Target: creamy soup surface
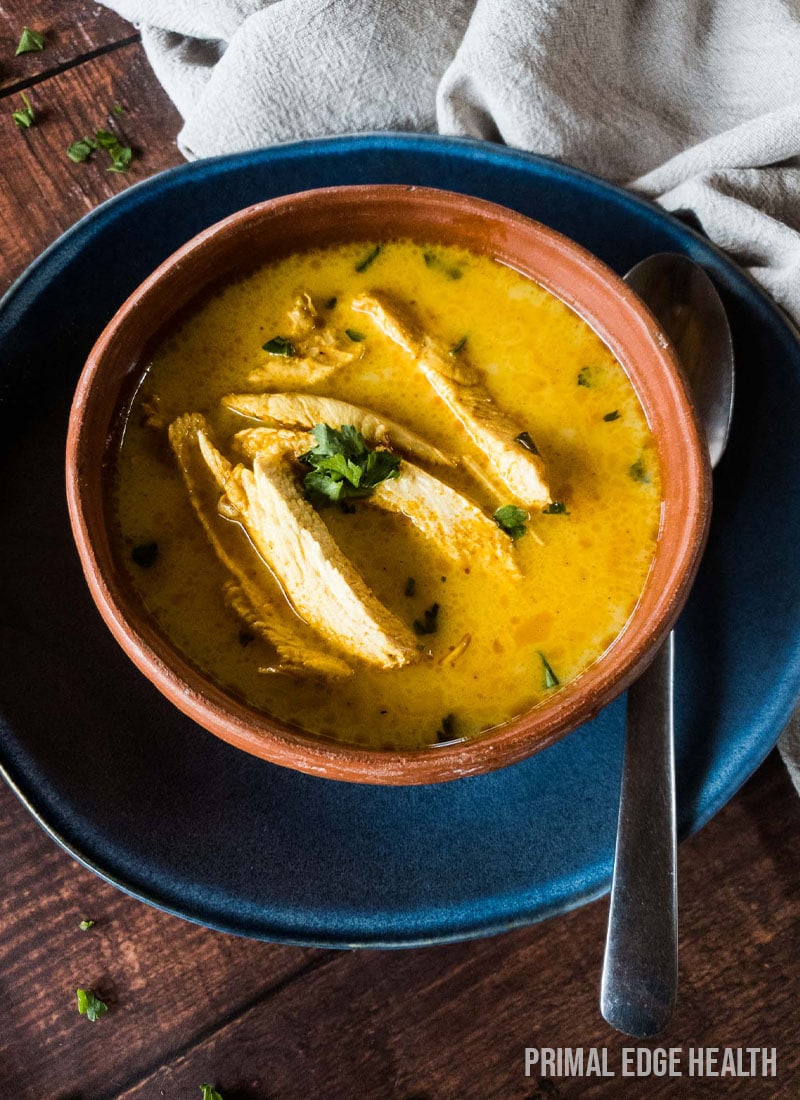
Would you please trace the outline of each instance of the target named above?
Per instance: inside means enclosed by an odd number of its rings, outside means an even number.
[[[119,551],[142,599],[170,641],[225,689],[279,719],[325,738],[382,748],[417,748],[473,737],[523,714],[581,674],[617,640],[640,597],[654,554],[662,508],[656,447],[639,402],[622,368],[589,326],[555,297],[522,275],[490,259],[448,247],[390,241],[357,243],[293,255],[228,285],[197,307],[157,348],[130,407],[119,452],[116,491]],[[476,545],[501,538],[496,561],[435,540],[400,511],[360,497],[335,504],[305,492],[307,466],[297,445],[279,461],[298,485],[303,508],[311,508],[370,594],[405,631],[402,663],[386,668],[353,656],[329,638],[319,644],[340,666],[333,674],[295,667],[287,673],[258,616],[231,598],[231,576],[201,520],[169,439],[169,426],[189,412],[203,415],[207,437],[226,462],[254,468],[253,454],[244,455],[236,434],[263,423],[222,403],[223,396],[282,393],[333,396],[411,429],[454,463],[429,462],[389,443],[400,464],[386,492],[395,492],[414,466],[480,507]],[[399,306],[459,379],[459,370],[519,429],[521,451],[542,455],[550,500],[522,506],[495,478],[475,474],[475,462],[486,472],[486,457],[409,349],[391,337],[356,302],[373,294]],[[264,572],[283,616],[309,630],[292,609],[286,586],[259,554],[234,508],[236,494],[206,493],[228,550]],[[290,314],[302,295],[314,318],[312,335],[330,336],[343,361],[310,372],[302,376],[310,339],[295,336]],[[520,511],[505,513],[507,532],[492,517],[511,503]]]

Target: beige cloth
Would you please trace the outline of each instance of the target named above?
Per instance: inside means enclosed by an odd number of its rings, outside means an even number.
[[[109,6],[139,25],[152,67],[185,118],[178,142],[189,159],[242,150],[303,137],[374,130],[434,130],[495,140],[554,157],[654,198],[668,210],[692,210],[708,236],[744,267],[800,322],[800,0],[441,0],[437,3],[399,0],[108,0]],[[782,754],[800,790],[800,719],[780,740]]]

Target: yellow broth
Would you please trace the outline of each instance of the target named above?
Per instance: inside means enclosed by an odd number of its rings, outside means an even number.
[[[155,353],[130,408],[118,458],[117,493],[120,550],[142,599],[174,646],[227,690],[281,720],[327,738],[377,747],[412,748],[480,734],[520,715],[578,676],[616,641],[635,607],[652,561],[660,522],[660,479],[654,442],[632,386],[620,365],[588,325],[545,289],[491,259],[454,249],[394,240],[360,273],[370,242],[293,255],[223,288],[163,340]],[[410,357],[349,306],[354,295],[377,288],[411,304],[427,331],[449,348],[468,337],[459,354],[484,372],[491,395],[534,439],[546,463],[554,500],[565,503],[566,514],[532,512],[527,533],[512,546],[523,578],[454,567],[404,519],[356,501],[353,515],[333,505],[319,510],[333,536],[383,603],[405,623],[423,622],[425,609],[439,604],[438,630],[418,638],[423,660],[391,671],[356,664],[352,678],[327,682],[258,672],[276,661],[268,643],[250,635],[221,598],[225,576],[190,505],[165,433],[144,425],[146,404],[156,394],[167,422],[188,411],[205,413],[223,453],[233,433],[254,423],[220,406],[221,395],[258,390],[246,378],[268,357],[261,345],[285,329],[286,313],[298,291],[308,291],[319,308],[337,298],[326,316],[335,326],[364,333],[363,357],[308,390],[372,408],[414,429],[442,449],[459,456],[476,452]],[[489,516],[502,503],[460,470],[429,469],[482,505]],[[471,642],[455,662],[440,662],[469,633]],[[157,557],[150,566],[136,563],[149,543],[157,543]]]

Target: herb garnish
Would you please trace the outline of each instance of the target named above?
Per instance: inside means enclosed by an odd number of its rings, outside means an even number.
[[[461,278],[463,274],[463,270],[459,267],[455,265],[451,265],[442,260],[434,251],[424,251],[423,256],[425,264],[428,268],[434,268],[440,271],[452,280],[457,280]]]
[[[159,550],[158,545],[154,540],[149,542],[140,544],[134,547],[131,552],[131,557],[134,562],[142,568],[146,569],[152,567],[155,563],[158,557]]]
[[[19,129],[27,129],[34,125],[36,118],[35,113],[30,102],[25,94],[21,92],[21,98],[24,105],[22,109],[17,110],[12,113],[12,119]]]
[[[606,422],[611,422],[616,420],[620,418],[620,414],[618,410],[614,410],[608,413],[603,416],[603,420]]]
[[[106,1003],[99,999],[93,991],[79,988],[76,991],[78,1010],[81,1015],[86,1015],[89,1020],[93,1022],[108,1011],[108,1007]]]
[[[310,430],[317,443],[315,448],[300,457],[302,461],[313,469],[305,476],[304,483],[308,495],[317,495],[336,501],[348,497],[365,498],[379,483],[399,476],[400,459],[384,450],[370,450],[360,432],[353,425],[342,425],[340,431],[325,424],[317,424]]]
[[[120,103],[115,103],[111,109],[113,114],[117,116],[121,116],[125,113],[125,109]]]
[[[15,56],[29,52],[42,51],[44,48],[44,35],[24,25],[18,45],[15,52]]]
[[[417,619],[413,623],[413,628],[416,634],[420,636],[436,633],[438,629],[438,625],[439,603],[433,603],[430,607],[424,610],[422,620]]]
[[[220,1093],[209,1084],[201,1084],[200,1088],[202,1092],[202,1096],[201,1100],[224,1100]]]
[[[568,515],[570,514],[564,502],[554,501],[542,509],[542,514],[549,515]]]
[[[591,374],[591,368],[588,366],[584,366],[579,372],[577,378],[577,385],[591,388],[593,384]]]
[[[338,300],[335,296],[328,299],[324,304],[324,308],[328,310],[332,310],[336,307]]]
[[[80,930],[84,931],[88,930],[96,924],[95,920],[91,919],[83,919],[79,925]]]
[[[439,743],[453,740],[455,737],[455,715],[451,712],[443,717],[439,728],[436,733],[436,739]]]
[[[406,582],[404,591],[404,595],[409,598],[414,596],[416,591],[416,581],[414,577],[409,577]]]
[[[366,338],[365,334],[357,330],[351,329],[345,329],[346,334],[351,341],[356,342],[363,342]]]
[[[66,153],[69,159],[76,163],[80,163],[88,159],[92,153],[98,146],[92,139],[87,136],[74,142],[67,148]]]
[[[517,436],[516,436],[514,441],[518,443],[531,453],[538,456],[541,455],[536,445],[527,431],[523,431]]]
[[[554,672],[546,658],[542,652],[538,651],[543,666],[544,674],[544,683],[545,689],[551,689],[560,685],[560,681]]]
[[[107,171],[120,173],[128,170],[132,159],[133,153],[131,148],[123,145],[115,134],[107,130],[97,130],[93,138],[86,136],[77,140],[68,147],[66,151],[68,158],[76,163],[81,163],[90,158],[93,152],[100,148],[108,153],[112,162]]]
[[[650,483],[650,477],[642,457],[640,457],[630,467],[628,473],[632,479],[641,483]]]
[[[382,245],[375,245],[355,266],[355,271],[358,273],[362,273],[368,269],[378,256],[382,250]]]
[[[522,537],[526,532],[526,523],[530,518],[528,512],[514,505],[503,505],[495,511],[493,517],[496,524],[515,541]]]
[[[298,353],[291,341],[281,336],[275,336],[262,345],[262,349],[272,355],[288,357],[295,357]]]
[[[454,346],[449,349],[449,354],[454,356],[460,353],[464,347],[467,341],[467,335],[464,335]]]

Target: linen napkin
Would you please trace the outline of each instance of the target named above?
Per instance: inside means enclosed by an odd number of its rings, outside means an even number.
[[[670,211],[692,211],[707,235],[747,269],[800,324],[800,4],[791,0],[439,0],[438,4],[406,0],[106,0],[109,6],[140,26],[144,46],[155,72],[185,119],[178,143],[187,159],[255,148],[293,139],[359,131],[400,130],[431,131],[488,139],[549,155],[651,197]],[[780,740],[780,750],[800,791],[800,712]]]

